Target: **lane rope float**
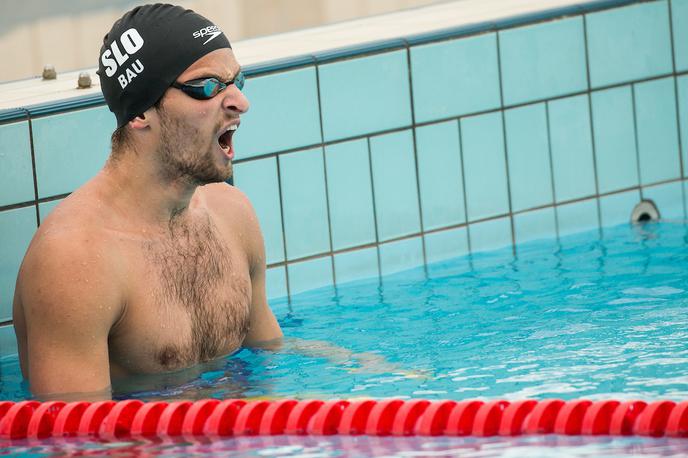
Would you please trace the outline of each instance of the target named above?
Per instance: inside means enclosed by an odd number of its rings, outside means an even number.
[[[296,400],[258,401],[205,399],[200,401],[146,402],[137,400],[86,402],[72,402],[54,401],[42,403],[31,400],[18,402],[0,401],[0,439],[36,439],[77,436],[107,439],[142,436],[172,437],[284,435],[459,436],[514,436],[530,434],[589,435],[633,435],[653,437],[688,437],[688,402],[660,401],[576,400],[565,401],[558,399],[507,401],[499,400],[430,401],[421,399],[347,400]]]

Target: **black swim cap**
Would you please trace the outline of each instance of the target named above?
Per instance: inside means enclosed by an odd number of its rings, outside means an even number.
[[[155,4],[136,7],[117,20],[104,38],[100,53],[98,74],[106,103],[117,118],[117,127],[122,126],[155,104],[180,74],[205,54],[221,48],[231,48],[229,41],[221,30],[207,19],[191,10],[167,4]]]

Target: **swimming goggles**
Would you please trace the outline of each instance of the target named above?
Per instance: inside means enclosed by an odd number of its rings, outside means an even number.
[[[244,89],[245,79],[243,72],[239,72],[234,79],[224,83],[213,77],[195,79],[184,83],[173,82],[171,86],[180,90],[194,99],[205,100],[212,98],[224,90],[229,86],[233,84],[240,90]]]

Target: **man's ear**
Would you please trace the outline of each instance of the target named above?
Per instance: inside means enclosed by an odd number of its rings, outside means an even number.
[[[129,120],[129,125],[132,129],[137,130],[141,130],[146,129],[151,127],[155,120],[158,115],[156,107],[151,107],[144,112],[140,114],[130,121]]]
[[[131,120],[128,123],[130,127],[135,130],[141,130],[149,127],[150,123],[149,119],[146,115],[146,113],[142,113]]]

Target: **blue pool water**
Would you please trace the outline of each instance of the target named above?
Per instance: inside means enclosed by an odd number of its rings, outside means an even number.
[[[382,278],[312,291],[272,305],[289,339],[281,351],[246,350],[192,370],[153,378],[142,378],[115,387],[116,398],[167,399],[216,397],[315,398],[386,397],[442,399],[493,398],[605,398],[654,400],[664,398],[679,400],[688,399],[688,225],[675,223],[660,223],[637,226],[622,226],[551,240],[533,242],[511,248],[459,258]],[[681,441],[622,438],[590,439],[571,456],[657,451],[688,450]],[[282,455],[339,456],[330,439],[283,443],[273,437],[271,444],[255,439],[246,453]],[[509,441],[466,439],[461,442],[397,442],[391,453],[417,457],[423,447],[469,448],[461,454],[496,452]],[[24,399],[28,394],[21,382],[16,358],[3,360],[0,399]],[[510,440],[514,449],[556,445],[560,452],[574,442],[548,444],[552,439],[521,438]],[[356,456],[360,442],[343,455]],[[169,443],[169,451],[191,444]]]

